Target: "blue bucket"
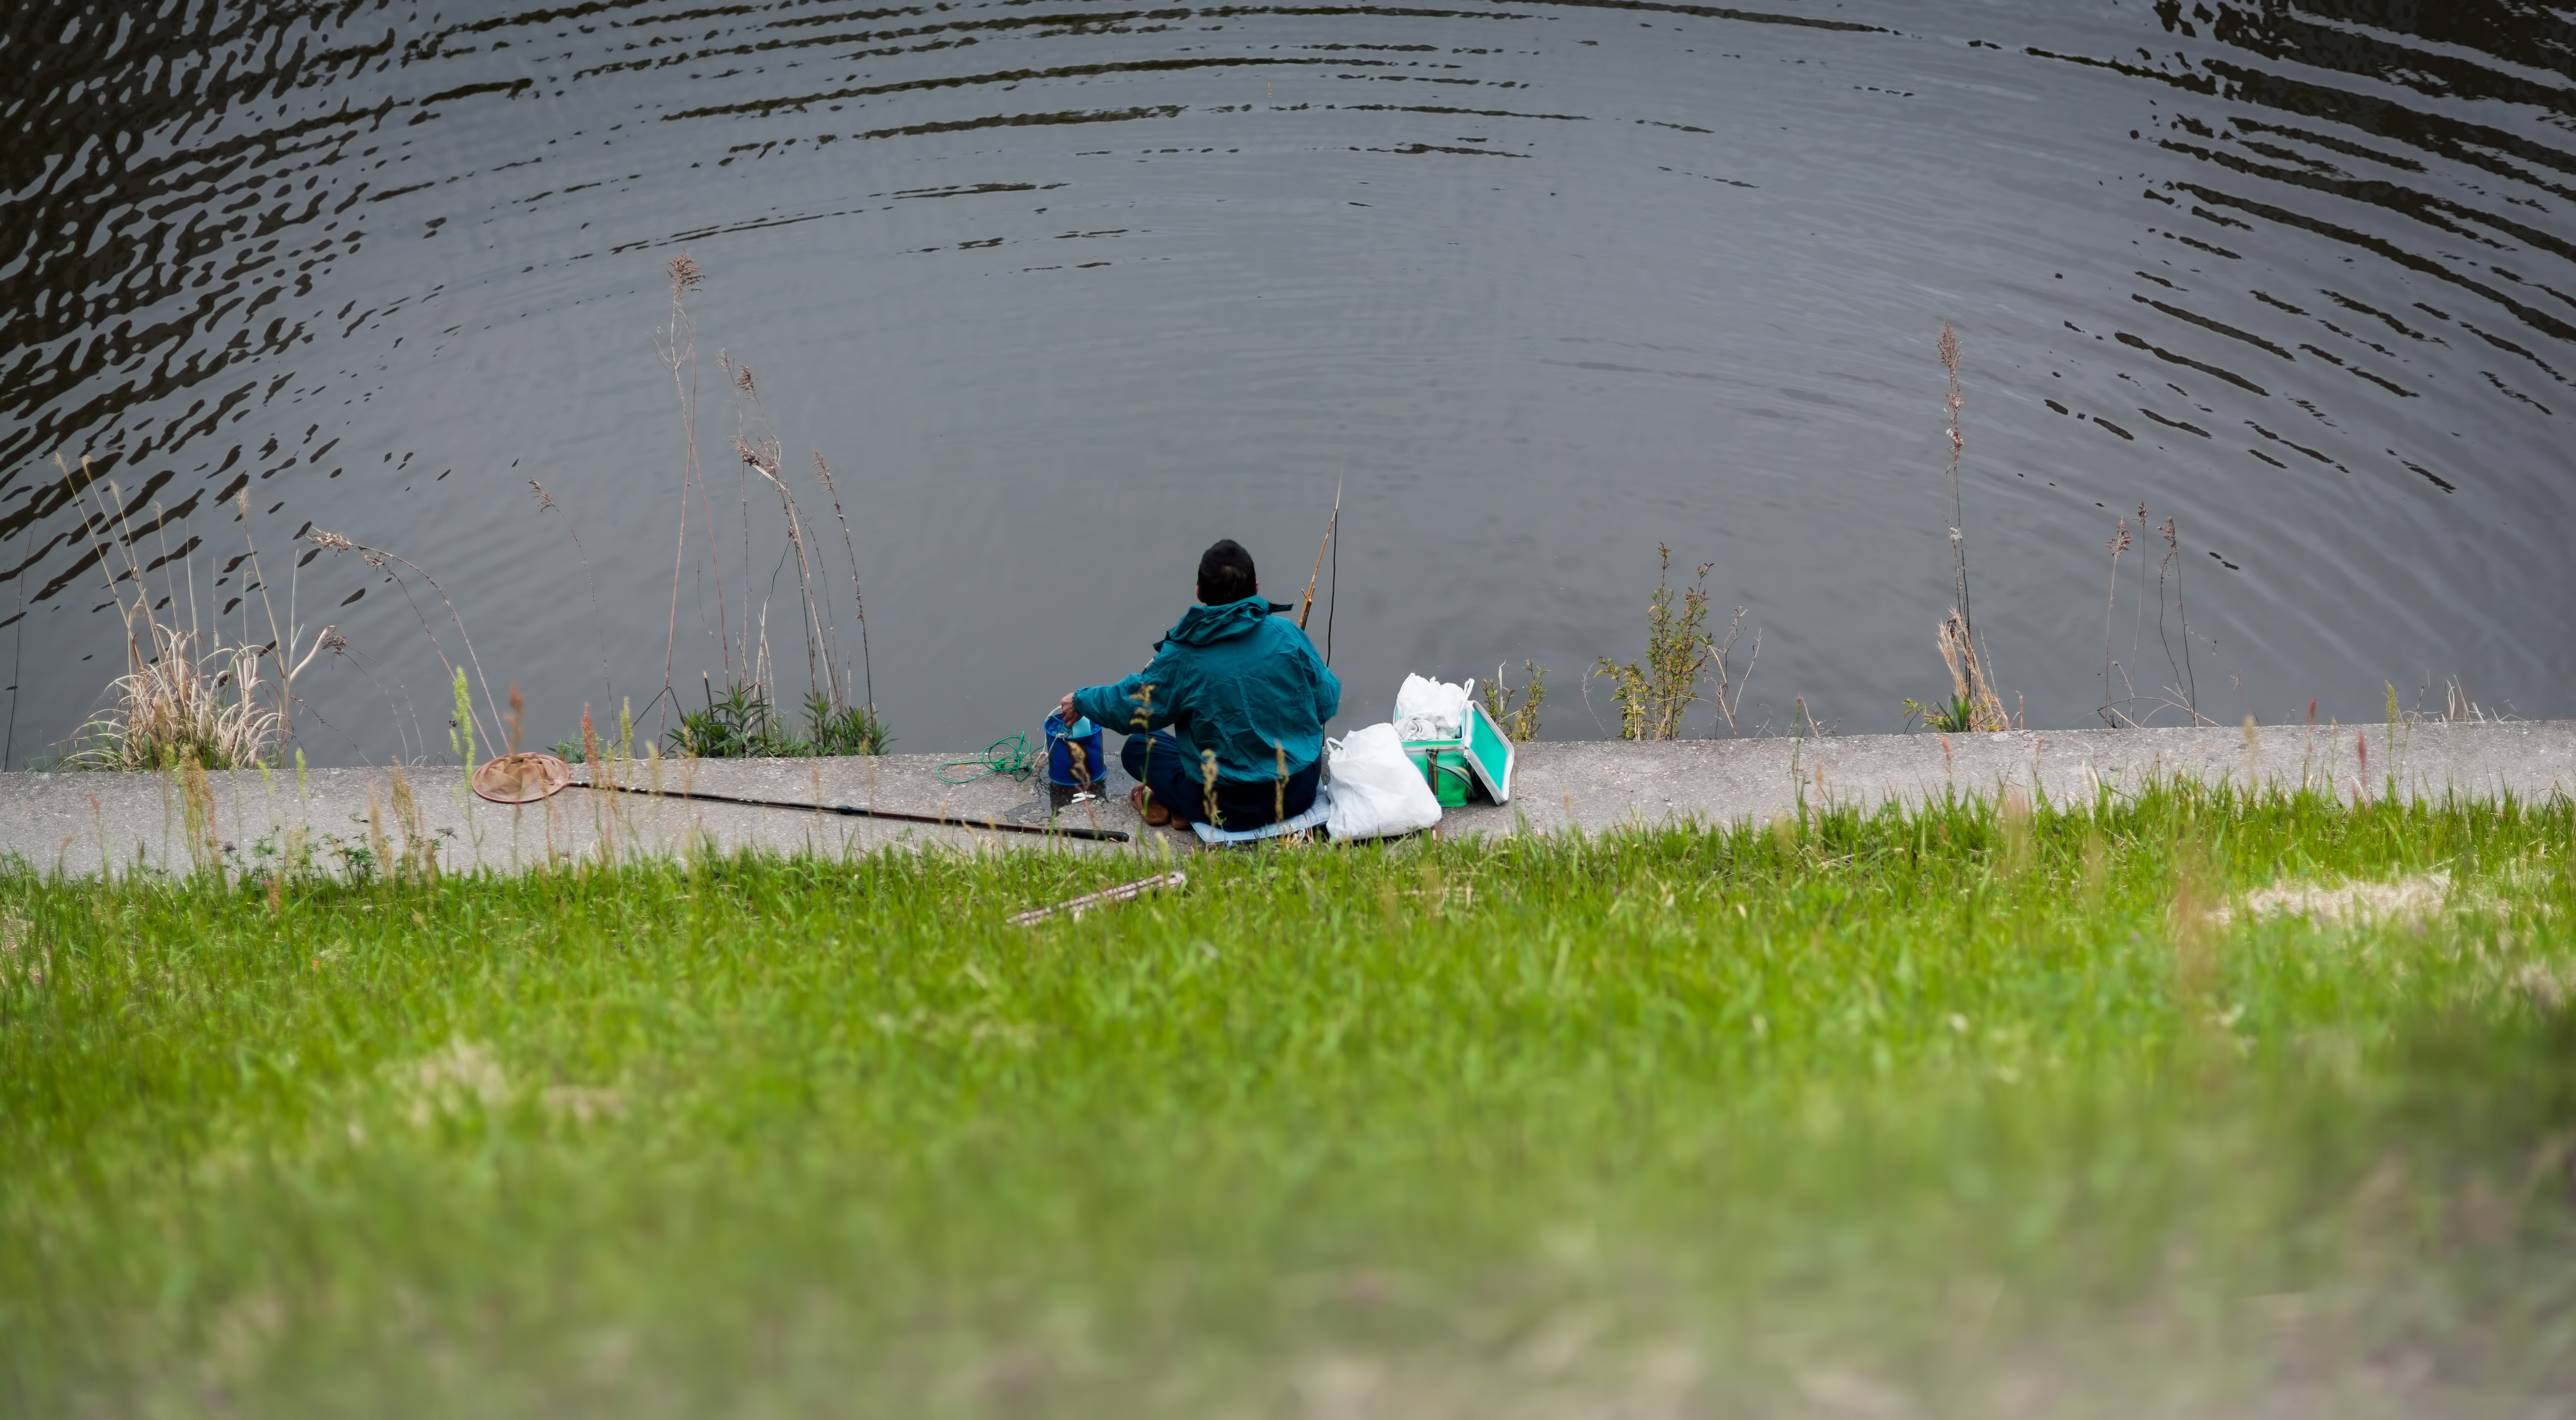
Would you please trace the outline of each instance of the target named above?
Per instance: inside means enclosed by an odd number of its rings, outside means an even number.
[[[1107,778],[1102,732],[1085,717],[1079,718],[1069,731],[1056,713],[1050,713],[1043,724],[1047,746],[1048,779],[1051,785],[1064,788],[1097,787]],[[1077,774],[1075,756],[1077,748],[1082,758],[1083,770]]]

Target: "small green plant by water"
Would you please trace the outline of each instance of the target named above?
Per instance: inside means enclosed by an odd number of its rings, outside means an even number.
[[[1977,729],[1978,710],[1975,704],[1965,695],[1955,695],[1946,705],[1936,702],[1928,704],[1907,697],[1902,703],[1908,729],[1918,724],[1929,730],[1946,733],[1965,733]]]
[[[1729,735],[1741,733],[1737,713],[1762,648],[1760,631],[1740,674],[1732,663],[1732,649],[1745,622],[1746,608],[1737,606],[1722,637],[1709,631],[1710,597],[1705,584],[1715,563],[1699,564],[1691,584],[1677,594],[1669,578],[1671,549],[1659,543],[1659,579],[1648,605],[1646,651],[1643,662],[1616,663],[1606,656],[1598,659],[1591,675],[1609,678],[1620,715],[1620,738],[1632,740],[1666,740],[1680,737],[1689,708],[1700,702],[1703,684],[1713,678],[1713,703]]]
[[[868,708],[838,703],[820,691],[805,697],[803,732],[775,710],[762,687],[737,683],[719,699],[708,685],[704,709],[682,712],[679,725],[670,731],[670,744],[682,754],[706,758],[856,756],[884,754],[891,740],[882,723]],[[569,759],[578,761],[582,747],[568,743],[557,748]]]
[[[1649,601],[1646,655],[1643,662],[1615,663],[1605,656],[1597,661],[1593,675],[1611,679],[1613,700],[1620,712],[1620,738],[1635,740],[1662,740],[1677,737],[1687,710],[1699,700],[1698,685],[1709,659],[1706,632],[1709,602],[1705,581],[1714,564],[1700,564],[1692,584],[1677,596],[1669,580],[1671,548],[1659,544],[1659,582]]]
[[[1517,688],[1508,686],[1504,679],[1505,667],[1498,664],[1495,675],[1480,688],[1480,695],[1487,711],[1508,739],[1516,743],[1535,741],[1541,728],[1539,716],[1546,697],[1546,668],[1525,660],[1526,684]]]

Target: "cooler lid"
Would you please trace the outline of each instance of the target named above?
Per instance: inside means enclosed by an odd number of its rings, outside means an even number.
[[[1515,747],[1480,701],[1471,701],[1463,743],[1470,770],[1482,784],[1496,804],[1508,802],[1515,759]]]

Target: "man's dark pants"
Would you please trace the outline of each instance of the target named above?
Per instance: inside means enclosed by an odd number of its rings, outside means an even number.
[[[1169,730],[1159,730],[1147,735],[1129,735],[1121,749],[1121,761],[1130,776],[1149,787],[1154,802],[1167,808],[1177,820],[1196,822],[1208,820],[1202,764],[1196,753],[1185,749]],[[1303,813],[1312,806],[1320,776],[1320,762],[1289,775],[1283,787],[1275,781],[1240,783],[1220,778],[1217,783],[1217,826],[1234,831],[1256,828]]]

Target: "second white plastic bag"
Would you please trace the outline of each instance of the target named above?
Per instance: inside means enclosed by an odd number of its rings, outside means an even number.
[[[1336,841],[1396,836],[1437,825],[1442,809],[1420,770],[1410,761],[1392,723],[1370,725],[1326,746],[1326,762],[1332,793],[1326,832]]]
[[[1393,720],[1400,741],[1456,740],[1463,737],[1466,711],[1475,682],[1471,679],[1461,684],[1445,683],[1409,672],[1396,697]]]

